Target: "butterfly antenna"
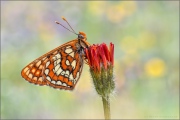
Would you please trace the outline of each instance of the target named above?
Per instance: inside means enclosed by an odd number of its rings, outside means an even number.
[[[57,21],[55,21],[55,23],[60,25],[69,31],[77,35],[79,35],[73,31],[70,30]]]
[[[73,29],[69,23],[66,19],[66,18],[62,16],[62,19],[69,25],[72,30],[76,33]]]

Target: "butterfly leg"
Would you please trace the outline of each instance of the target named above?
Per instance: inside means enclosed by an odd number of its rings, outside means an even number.
[[[85,64],[89,65],[88,61],[86,60],[88,59],[83,59],[85,60]]]
[[[82,57],[84,58],[85,64],[89,65],[89,63],[87,59],[85,54],[83,54]]]

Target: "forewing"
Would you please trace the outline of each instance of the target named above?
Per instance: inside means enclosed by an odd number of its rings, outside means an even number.
[[[47,63],[43,73],[43,78],[47,80],[47,84],[52,87],[56,88],[72,90],[75,86],[80,77],[80,75],[82,71],[83,65],[83,61],[81,53],[78,53],[76,46],[72,45],[67,45],[59,50],[54,54],[52,55],[50,59]]]

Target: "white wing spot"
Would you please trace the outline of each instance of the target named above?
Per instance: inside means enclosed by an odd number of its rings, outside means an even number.
[[[77,72],[75,80],[76,78],[76,81],[79,77],[79,72]]]
[[[59,53],[55,55],[57,59],[60,59],[61,57],[61,55]]]
[[[31,70],[27,70],[26,75],[28,75],[30,71]]]
[[[56,70],[54,72],[58,71],[59,67],[60,69],[60,64],[56,65],[54,69]]]
[[[72,60],[74,61],[71,63],[72,68],[74,68],[75,70],[76,64],[76,60]]]
[[[61,58],[61,55],[59,54],[60,53],[56,54],[53,58],[55,62],[56,60]]]
[[[66,65],[70,65],[70,64],[69,60],[66,60]]]
[[[74,50],[70,49],[65,49],[65,53],[69,54],[70,53]]]
[[[74,78],[72,74],[72,72],[69,77],[71,81],[72,80],[74,79]]]
[[[46,69],[45,72],[46,75],[48,75],[49,71],[49,69]]]
[[[58,80],[57,85],[62,85],[62,83],[63,82],[59,81]]]
[[[25,73],[29,68],[27,66],[24,70]]]
[[[53,84],[57,83],[55,81],[51,81],[52,85]]]
[[[42,77],[38,77],[40,78],[37,80],[42,82],[43,81]]]
[[[67,69],[66,72],[65,77],[68,77],[70,73]]]
[[[60,74],[63,75],[65,74],[65,71],[64,71]]]
[[[34,65],[32,64],[28,65],[31,67]]]
[[[67,46],[66,49],[70,48],[72,46]]]
[[[70,74],[69,70],[66,70],[66,74],[69,75]]]
[[[71,57],[74,57],[74,52],[73,52],[69,54]]]
[[[51,78],[48,76],[47,75],[46,79],[51,82]]]
[[[56,71],[55,71],[57,76],[59,76],[59,75],[62,71],[61,67],[58,67],[60,68]]]
[[[37,77],[33,77],[33,80],[37,81]]]
[[[65,83],[63,83],[62,86],[67,86],[67,84]]]
[[[27,70],[26,73],[26,75],[28,75],[30,70]]]
[[[60,63],[60,59],[58,59],[54,61],[54,64],[55,66]]]
[[[59,64],[61,60],[59,58],[57,61],[57,64]]]
[[[50,62],[49,60],[46,64],[46,67],[48,67],[50,63]]]
[[[28,76],[31,80],[33,76],[34,75],[30,74]]]
[[[38,68],[41,63],[41,61],[38,61],[36,64],[36,65]]]

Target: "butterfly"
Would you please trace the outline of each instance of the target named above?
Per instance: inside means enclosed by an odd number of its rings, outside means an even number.
[[[55,22],[71,32],[79,36],[77,38],[66,43],[52,50],[38,58],[33,61],[23,68],[21,72],[22,77],[27,81],[41,86],[46,85],[54,88],[61,89],[69,90],[73,90],[79,79],[83,68],[83,62],[87,60],[85,56],[84,49],[89,47],[91,45],[87,42],[87,38],[85,33],[80,31],[78,35],[72,28],[68,22],[64,17],[61,18],[70,26],[71,30],[64,26],[60,23],[56,21]]]

